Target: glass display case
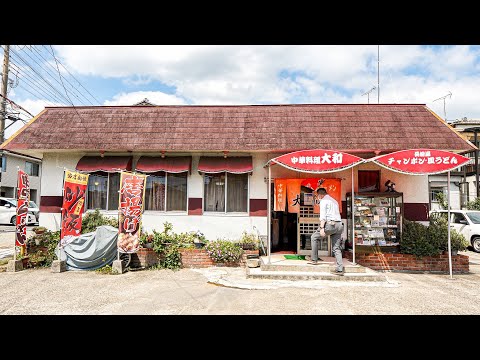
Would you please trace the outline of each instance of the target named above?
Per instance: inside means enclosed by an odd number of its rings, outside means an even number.
[[[353,204],[354,231],[352,231],[352,198],[351,193],[347,193],[346,199],[347,205],[347,236],[348,242],[347,247],[352,248],[353,240],[357,249],[375,246],[384,249],[396,249],[401,242],[403,218],[403,193],[395,192],[369,192],[367,193],[355,193]]]

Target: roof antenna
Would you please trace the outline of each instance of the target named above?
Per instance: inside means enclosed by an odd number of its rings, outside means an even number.
[[[374,85],[371,89],[362,94],[362,96],[367,95],[368,102],[369,104],[369,96],[372,91],[376,89],[376,88]]]
[[[438,98],[433,101],[435,101],[443,99],[444,105],[444,117],[446,123],[447,121],[446,111],[445,104],[445,100],[448,96],[449,97],[451,98],[452,94],[449,90],[449,94],[446,95],[442,97]]]

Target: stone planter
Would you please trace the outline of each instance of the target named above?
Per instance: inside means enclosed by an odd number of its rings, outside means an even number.
[[[251,268],[255,268],[260,266],[260,260],[259,255],[247,255],[246,258],[246,263],[247,267]]]

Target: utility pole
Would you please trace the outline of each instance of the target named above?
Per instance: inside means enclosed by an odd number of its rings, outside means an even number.
[[[5,45],[4,50],[4,57],[3,68],[2,81],[1,96],[2,94],[0,113],[0,143],[4,143],[5,136],[4,132],[5,130],[6,108],[6,102],[8,82],[9,56],[9,45]]]
[[[378,103],[379,105],[380,93],[380,88],[379,81],[380,77],[379,73],[380,59],[380,49],[378,44],[377,51],[377,90]]]

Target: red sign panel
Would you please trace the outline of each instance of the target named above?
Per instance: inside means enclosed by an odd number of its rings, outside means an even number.
[[[146,175],[121,172],[120,184],[119,213],[119,233],[117,247],[120,253],[133,253],[137,251],[139,246],[141,216],[143,212],[144,195]]]
[[[16,220],[16,237],[15,246],[26,246],[26,227],[28,216],[28,207],[30,199],[30,192],[29,179],[28,174],[21,170],[18,170],[17,187],[17,197]]]
[[[60,241],[62,246],[66,245],[77,236],[81,235],[82,221],[82,216],[84,208],[85,196],[89,175],[65,170],[64,183],[61,228]]]
[[[450,152],[441,150],[427,149],[408,149],[380,156],[371,160],[372,161],[388,169],[398,172],[406,174],[421,175],[441,173],[446,172],[464,165],[471,160],[467,157]]]
[[[289,153],[275,158],[270,161],[281,165],[295,171],[314,173],[325,173],[338,171],[347,169],[359,163],[365,161],[361,158],[344,152],[329,150],[315,150],[305,150]]]

